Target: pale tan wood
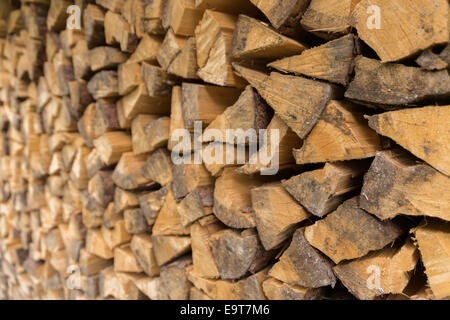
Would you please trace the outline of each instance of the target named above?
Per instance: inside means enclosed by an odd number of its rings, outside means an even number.
[[[252,228],[256,226],[256,224],[251,203],[250,187],[256,187],[261,185],[262,183],[261,179],[257,177],[253,178],[236,172],[233,168],[225,168],[221,176],[217,179],[214,192],[214,207],[213,211],[216,216],[220,220],[226,225],[233,228]]]
[[[414,230],[415,238],[417,244],[425,267],[425,272],[427,276],[428,283],[434,295],[438,299],[445,299],[449,297],[449,283],[448,279],[449,257],[448,249],[450,240],[449,235],[448,225],[437,223],[434,220],[420,226]]]
[[[437,44],[448,43],[449,25],[448,26],[449,10],[449,5],[447,1],[442,0],[430,2],[423,0],[405,3],[399,0],[388,1],[384,0],[379,0],[375,1],[363,0],[354,9],[352,17],[353,24],[356,28],[361,39],[369,45],[376,52],[383,62],[396,61],[410,56],[433,45]],[[379,6],[381,13],[381,20],[380,29],[369,29],[367,8],[371,5]]]
[[[370,158],[374,156],[376,152],[382,149],[380,137],[369,127],[366,119],[364,119],[364,112],[357,106],[344,101],[331,100],[328,104],[317,123],[304,142],[302,148],[293,150],[297,164],[314,163],[330,161],[337,161]]]
[[[326,43],[320,46],[305,50],[302,54],[278,60],[269,64],[268,66],[283,71],[325,80],[335,83],[346,85],[348,84],[353,65],[352,64],[355,52],[355,39],[353,35],[348,35],[343,37]]]
[[[264,293],[269,300],[317,300],[322,297],[322,288],[307,288],[296,285],[290,285],[282,282],[276,279],[270,277],[262,283]]]
[[[273,72],[269,76],[262,72],[250,69],[234,64],[236,71],[251,84],[275,111],[275,112],[302,140],[310,132],[328,103],[332,99],[338,98],[340,94],[339,88],[333,85],[300,77],[296,77]],[[310,94],[307,96],[301,94],[306,90]]]
[[[441,172],[449,176],[450,174],[450,160],[447,156],[450,151],[450,129],[447,124],[450,117],[450,106],[430,106],[426,107],[390,112],[374,116],[369,119],[369,126],[380,134],[388,137],[394,140],[400,145],[428,163]]]
[[[231,57],[237,59],[259,59],[272,60],[301,53],[307,48],[302,44],[294,40],[284,36],[278,33],[265,24],[255,19],[244,15],[240,15],[236,27],[231,46]]]
[[[353,294],[360,299],[365,300],[372,300],[379,296],[387,294],[402,294],[411,277],[411,272],[415,267],[419,258],[419,255],[416,248],[411,241],[407,241],[400,249],[388,248],[370,254],[360,259],[342,263],[333,268],[336,275]],[[371,283],[370,277],[372,272],[379,276],[379,287],[376,286],[377,283]]]
[[[298,204],[296,202],[279,183],[274,183],[265,185],[251,189],[251,193],[252,207],[255,212],[255,219],[259,237],[265,249],[268,250],[275,248],[290,237],[299,223],[309,218],[310,214]]]

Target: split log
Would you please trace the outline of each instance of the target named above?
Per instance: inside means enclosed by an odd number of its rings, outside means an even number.
[[[287,191],[304,207],[311,213],[318,217],[322,217],[334,210],[345,200],[350,192],[359,188],[362,184],[362,176],[367,170],[369,166],[367,162],[353,162],[326,163],[323,168],[312,171],[305,172],[282,182]]]
[[[134,193],[116,187],[115,191],[114,200],[114,212],[117,214],[122,212],[127,209],[134,208],[139,206],[139,201],[137,197]]]
[[[382,149],[380,137],[369,127],[366,119],[364,119],[364,111],[352,104],[345,101],[340,101],[332,100],[328,104],[318,121],[316,125],[305,140],[301,149],[296,149],[293,151],[297,164],[316,163],[330,161],[338,161],[369,158],[374,156],[376,152]]]
[[[214,257],[221,279],[226,280],[233,280],[242,278],[249,272],[253,274],[265,267],[267,263],[273,256],[275,252],[265,251],[258,238],[257,233],[254,229],[248,229],[241,232],[229,229],[215,233],[211,237],[211,244]]]
[[[190,237],[184,236],[158,236],[152,235],[152,241],[154,245],[154,252],[156,260],[159,266],[162,266],[170,262],[186,253],[190,251],[191,247],[191,242]]]
[[[251,200],[250,189],[253,187],[257,187],[263,184],[260,178],[252,178],[243,174],[239,174],[232,168],[225,168],[221,176],[216,181],[214,193],[214,207],[213,211],[217,218],[227,226],[240,229],[245,228],[254,228],[256,224],[253,210],[251,206]]]
[[[124,215],[126,230],[130,235],[134,235],[138,234],[143,233],[149,230],[146,220],[142,211],[140,208],[134,208],[132,209],[127,209],[124,211]]]
[[[100,7],[93,4],[88,4],[83,12],[83,20],[84,32],[87,45],[89,49],[105,44],[105,40],[104,19],[105,19],[103,10]]]
[[[102,47],[97,47],[89,51],[89,59],[91,70],[95,72],[105,69],[109,69],[113,68],[122,63],[127,59],[127,55],[123,53],[119,50],[115,48],[106,46],[100,46]]]
[[[163,41],[157,54],[157,60],[160,66],[165,70],[167,70],[174,60],[180,53],[183,47],[185,46],[186,42],[189,38],[181,36],[175,34],[172,29],[169,29],[166,34]]]
[[[184,227],[181,222],[181,218],[178,212],[177,207],[177,203],[175,199],[173,191],[169,189],[169,190],[165,198],[164,203],[153,226],[152,230],[152,234],[156,236],[171,236],[175,235],[178,236],[189,235],[190,233],[189,228]]]
[[[226,88],[204,85],[187,83],[183,83],[182,88],[182,107],[185,126],[188,130],[193,130],[195,121],[202,121],[202,125],[208,125],[219,115],[225,111],[227,107],[235,103],[239,96],[240,90],[233,88]]]
[[[142,175],[146,178],[156,182],[162,186],[165,186],[169,184],[173,181],[172,168],[173,166],[169,154],[165,148],[159,148],[151,154],[146,163],[142,169]]]
[[[381,249],[392,242],[402,234],[403,228],[399,225],[391,221],[381,221],[358,207],[358,199],[355,197],[348,200],[323,219],[318,221],[313,225],[305,228],[305,237],[310,244],[328,256],[333,262],[338,263],[343,260],[355,259],[363,256],[372,251]]]
[[[243,59],[272,60],[294,55],[299,54],[307,48],[304,45],[294,40],[284,36],[278,33],[266,25],[259,21],[250,17],[244,15],[240,15],[235,30],[231,46],[231,57],[235,59]]]
[[[249,0],[262,11],[269,20],[272,25],[277,29],[285,25],[293,25],[298,22],[301,17],[309,4],[308,0],[265,0]]]
[[[331,285],[333,288],[337,282],[332,270],[332,265],[330,261],[309,244],[304,235],[304,229],[299,229],[295,231],[291,244],[281,256],[279,262],[276,263],[269,272],[269,276],[273,277],[290,285],[296,285],[311,288],[317,288]]]
[[[389,137],[418,157],[430,164],[436,169],[449,176],[450,174],[450,160],[447,156],[450,151],[450,132],[447,124],[450,117],[450,106],[442,106],[440,107],[432,106],[389,112],[374,116],[369,119],[369,126],[380,134]]]
[[[429,166],[425,164],[418,163],[410,155],[403,151],[397,151],[386,151],[378,153],[369,170],[364,177],[364,183],[361,191],[360,204],[361,208],[369,212],[374,214],[381,219],[390,219],[398,215],[402,214],[414,216],[427,216],[440,218],[447,221],[450,221],[448,201],[443,200],[448,198],[450,182],[450,178]]]
[[[304,78],[284,75],[274,72],[269,76],[264,73],[243,67],[236,64],[234,66],[238,73],[250,83],[275,111],[275,112],[302,140],[310,132],[328,103],[331,99],[339,98],[339,89],[333,85]]]
[[[114,268],[115,272],[134,272],[138,273],[143,271],[136,258],[136,257],[131,250],[129,243],[120,247],[114,248]]]
[[[185,0],[179,1],[173,0],[169,0],[166,4],[166,11],[163,18],[163,26],[166,28],[171,27],[176,34],[187,36],[191,36],[194,35],[194,31],[203,14],[203,10],[195,8],[195,0]]]
[[[214,184],[214,180],[210,173],[208,172],[203,164],[181,164],[179,165],[174,165],[172,171],[174,181],[172,186],[175,198],[180,201],[185,196],[199,187],[208,186]]]
[[[399,249],[391,248],[386,248],[377,252],[371,253],[360,259],[342,263],[333,268],[336,275],[349,290],[352,293],[358,298],[362,300],[372,300],[382,295],[389,294],[401,294],[410,281],[411,273],[415,268],[419,257],[416,247],[409,241]],[[371,278],[378,276],[378,279]]]
[[[345,0],[341,1],[337,0],[311,0],[311,1],[307,9],[302,16],[300,23],[305,29],[317,35],[326,39],[332,39],[343,35],[349,33],[351,25],[351,15],[353,8],[360,0],[353,1],[351,0]],[[365,7],[366,9],[370,4]]]
[[[100,71],[94,75],[88,83],[87,87],[89,92],[95,99],[108,98],[113,98],[118,96],[118,86],[117,71]]]
[[[256,226],[260,240],[266,250],[270,250],[275,248],[281,244],[290,237],[299,223],[307,219],[310,215],[298,204],[294,200],[278,182],[271,184],[267,184],[251,190],[252,207],[255,212],[255,216]]]
[[[125,118],[130,121],[134,118],[139,114],[155,114],[164,115],[169,113],[170,109],[170,96],[150,96],[144,83],[141,83],[138,87],[128,94],[121,99],[121,101]]]
[[[192,259],[189,257],[183,257],[161,268],[160,277],[162,286],[164,286],[164,291],[166,291],[168,296],[168,300],[184,300],[188,299],[190,289],[192,285],[188,279],[185,270],[188,266],[192,264]]]
[[[214,190],[212,185],[208,185],[197,188],[191,192],[182,200],[178,203],[177,210],[181,219],[181,224],[186,227],[190,226],[192,224],[198,220],[211,214],[212,214],[212,208],[214,200],[213,197]]]
[[[343,37],[326,43],[320,46],[309,49],[305,51],[300,55],[289,57],[270,63],[268,66],[284,72],[293,73],[300,75],[305,75],[310,77],[329,81],[338,84],[347,85],[353,68],[353,59],[355,55],[355,39],[354,35],[348,35]]]
[[[198,221],[191,226],[191,241],[192,249],[193,269],[196,275],[206,278],[216,279],[220,277],[220,274],[214,258],[212,244],[212,235],[219,231],[224,229],[226,227],[215,218],[211,218],[207,217]]]
[[[449,5],[447,1],[441,0],[430,2],[425,0],[415,1],[405,5],[401,0],[388,1],[386,0],[379,0],[373,1],[367,0],[363,0],[356,5],[353,12],[352,19],[353,24],[356,28],[361,39],[367,43],[376,52],[383,62],[388,62],[397,61],[409,57],[422,50],[437,44],[448,43],[449,26],[448,25]],[[370,19],[374,12],[367,11],[369,6],[377,6],[380,10],[377,14],[381,15],[379,28],[373,28],[374,22]]]
[[[194,284],[194,286],[206,293],[210,298],[217,300],[264,300],[265,298],[262,286],[263,281],[267,279],[267,268],[247,278],[242,279],[236,282],[221,280],[215,280],[203,278],[195,274],[192,269],[188,269],[187,272],[188,279]]]
[[[415,67],[410,67],[399,64],[389,63],[383,64],[379,61],[360,56],[356,58],[355,75],[354,79],[350,84],[345,94],[345,97],[368,104],[376,104],[386,108],[393,108],[389,106],[413,105],[430,100],[441,100],[449,98],[450,86],[449,76],[446,70],[431,72],[425,71]]]
[[[434,221],[430,221],[426,224],[421,226],[414,230],[415,238],[417,244],[425,267],[425,272],[427,276],[428,283],[434,295],[438,299],[447,299],[450,295],[450,291],[448,278],[449,260],[448,250],[450,239],[450,231],[448,225],[437,223]]]
[[[295,286],[284,283],[273,278],[269,278],[262,283],[265,296],[266,295],[269,300],[318,300],[322,297],[324,291],[320,288],[306,288],[299,286]]]
[[[106,133],[92,142],[99,153],[101,160],[107,165],[111,165],[117,163],[120,159],[123,153],[128,152],[132,150],[132,143],[130,135],[124,132],[118,131],[114,131]]]
[[[126,152],[121,155],[120,160],[115,169],[113,175],[113,179],[117,186],[124,189],[129,190],[136,189],[140,187],[148,186],[154,184],[154,182],[142,176],[142,168],[145,164],[147,158],[143,155],[135,155],[131,152]]]
[[[198,79],[197,71],[198,71],[196,52],[195,39],[194,37],[191,37],[186,40],[183,47],[177,55],[173,59],[170,65],[167,69],[167,72],[180,77],[187,79]]]
[[[153,277],[159,275],[160,268],[158,266],[155,258],[152,240],[150,235],[146,234],[138,234],[134,235],[131,241],[130,247],[136,257],[137,260],[143,270],[148,276]]]
[[[221,132],[221,137],[214,137],[214,141],[233,144],[238,144],[257,143],[256,135],[255,137],[246,136],[247,141],[241,141],[235,137],[229,137],[226,132],[226,130],[237,130],[241,129],[245,132],[252,129],[259,133],[259,130],[266,129],[269,123],[272,113],[270,109],[256,92],[249,86],[247,86],[238,99],[235,104],[225,109],[225,111],[214,119],[205,130],[202,139],[203,142],[208,142],[213,141],[212,137],[207,137],[208,130],[217,130]]]
[[[272,175],[277,173],[279,169],[291,167],[296,164],[292,152],[292,150],[302,145],[302,141],[299,136],[295,133],[276,115],[272,119],[267,128],[267,135],[263,139],[263,143],[260,139],[260,146],[258,152],[251,155],[248,163],[237,169],[238,173],[244,173],[249,175],[257,173],[261,173],[263,175]]]
[[[133,120],[132,125],[132,130],[133,152],[136,155],[152,152],[161,147],[166,146],[169,139],[169,125],[170,119],[167,117],[162,117],[155,119],[154,116],[145,117],[145,115],[139,115]]]
[[[155,223],[157,217],[165,201],[165,197],[166,197],[169,190],[170,184],[158,190],[141,194],[138,198],[139,204],[141,208],[146,219],[148,225],[151,226]]]
[[[131,63],[126,62],[119,65],[118,70],[118,83],[119,95],[123,96],[129,93],[139,86],[142,80],[139,63],[135,62]]]

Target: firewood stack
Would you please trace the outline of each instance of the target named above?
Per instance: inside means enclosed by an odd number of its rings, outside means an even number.
[[[450,91],[449,2],[443,0],[1,0],[0,11],[0,299],[442,299],[450,297]],[[183,158],[196,155],[196,142],[202,151],[246,149],[246,161],[174,163],[172,152],[179,154],[179,141],[172,139],[182,129],[188,130],[188,152],[184,148]],[[255,154],[248,151],[253,138],[239,141],[225,135],[227,129],[279,131],[279,141],[263,140]],[[260,174],[274,163],[277,155],[280,170],[271,175]],[[265,151],[277,149],[276,155],[265,162],[258,159]],[[80,19],[81,29],[68,28],[68,21]],[[222,137],[207,136],[207,129],[215,129]],[[78,6],[78,15],[67,10],[72,5]],[[196,135],[199,120],[203,131]]]

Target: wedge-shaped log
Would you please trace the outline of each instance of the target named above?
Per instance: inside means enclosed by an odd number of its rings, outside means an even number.
[[[178,212],[177,208],[177,204],[172,190],[169,190],[165,198],[164,203],[153,226],[152,230],[152,234],[160,236],[175,235],[179,236],[182,235],[189,235],[190,233],[189,229],[183,226],[181,222],[181,218]]]
[[[190,251],[191,247],[191,240],[189,236],[160,236],[152,235],[152,240],[154,247],[154,252],[156,260],[159,266],[163,266],[163,265],[168,263]]]
[[[139,204],[141,208],[149,226],[153,225],[162,207],[165,202],[165,199],[169,190],[170,184],[158,190],[146,193],[140,194],[138,198]]]
[[[94,145],[99,153],[100,157],[104,163],[108,166],[117,163],[123,153],[128,152],[132,150],[132,143],[130,135],[125,132],[119,131],[113,131],[106,133],[94,141]]]
[[[87,87],[89,92],[95,99],[108,98],[113,98],[118,96],[118,86],[117,71],[100,71],[94,75],[88,83]]]
[[[352,161],[348,162],[326,163],[323,168],[311,171],[305,172],[282,182],[283,185],[290,194],[304,207],[310,212],[318,217],[322,217],[334,210],[348,197],[347,194],[352,191],[361,187],[363,174],[367,171],[369,164],[367,161],[361,162]]]
[[[208,172],[203,164],[182,164],[178,165],[174,165],[172,171],[173,176],[174,180],[173,185],[173,191],[176,199],[179,200],[185,197],[185,196],[199,187],[212,185],[214,184],[214,180],[210,173]]]
[[[89,58],[91,70],[95,72],[104,69],[109,69],[113,68],[122,63],[127,59],[127,55],[123,53],[118,49],[112,47],[106,46],[100,46],[102,47],[97,47],[89,51]]]
[[[122,154],[121,158],[114,171],[113,175],[113,179],[116,184],[121,188],[128,190],[136,189],[140,187],[148,186],[154,184],[153,181],[142,176],[142,168],[145,164],[147,157],[144,155],[135,155],[131,152],[127,152]]]
[[[256,228],[257,228],[259,237],[265,249],[268,250],[275,248],[290,237],[299,223],[305,220],[310,216],[287,192],[279,183],[271,183],[251,190],[251,194],[252,206],[255,212]]]
[[[191,226],[191,235],[192,255],[194,272],[201,277],[212,279],[216,279],[220,277],[220,274],[216,263],[214,259],[211,236],[226,227],[214,217],[210,216],[199,220]]]
[[[449,270],[450,266],[449,262],[450,258],[448,249],[450,245],[450,229],[448,224],[444,224],[433,221],[428,221],[427,224],[421,226],[414,230],[415,238],[417,244],[421,255],[430,288],[437,299],[444,299],[450,297],[450,291]]]
[[[259,186],[263,183],[261,179],[256,177],[252,178],[244,174],[237,173],[234,168],[225,168],[221,176],[216,181],[214,193],[214,207],[213,211],[217,218],[223,222],[227,226],[240,229],[245,228],[254,228],[256,224],[251,202],[250,188]]]
[[[374,116],[369,119],[369,126],[380,134],[388,137],[394,140],[400,145],[438,170],[450,177],[450,160],[448,156],[450,153],[450,129],[448,125],[450,118],[450,106],[427,106],[429,107],[418,108],[389,112]]]
[[[221,279],[226,280],[233,280],[243,278],[249,271],[253,274],[262,269],[273,256],[275,252],[265,251],[259,240],[256,230],[252,229],[248,229],[241,232],[229,229],[215,233],[211,237],[211,243],[214,257]]]
[[[365,177],[360,199],[360,206],[365,210],[376,215],[381,219],[390,219],[401,214],[415,216],[427,216],[439,218],[450,222],[450,206],[447,200],[450,195],[450,178],[429,166],[425,164],[417,163],[414,158],[402,151],[385,151],[377,154],[377,155]]]
[[[313,225],[305,228],[305,237],[310,244],[328,256],[333,262],[338,263],[343,260],[355,259],[363,256],[372,251],[381,249],[399,237],[403,231],[402,227],[391,221],[381,221],[363,210],[359,208],[357,196],[348,200],[323,219],[318,221]]]
[[[273,277],[290,285],[298,285],[303,287],[316,288],[322,287],[330,285],[334,288],[336,280],[332,270],[332,263],[325,257],[308,243],[304,235],[304,229],[302,228],[295,231],[291,244],[281,256],[279,262],[276,263],[269,272],[269,276]]]
[[[351,13],[354,6],[358,1],[346,0],[311,0],[311,1],[307,9],[303,15],[300,22],[304,29],[326,39],[333,39],[349,32],[351,27],[350,23]]]
[[[364,112],[357,106],[345,101],[341,101],[331,100],[316,125],[305,140],[301,149],[294,149],[294,155],[297,164],[313,163],[359,159],[369,158],[374,156],[376,152],[382,149],[380,137],[369,127],[366,119],[364,119]]]
[[[274,278],[269,278],[262,283],[265,296],[270,300],[317,300],[321,298],[323,293],[322,288],[307,288],[296,285],[290,285],[280,281]]]
[[[350,84],[345,94],[347,98],[370,104],[376,104],[386,108],[393,108],[391,106],[414,105],[429,100],[442,100],[448,98],[450,94],[450,76],[446,70],[433,72],[425,71],[415,67],[410,67],[399,64],[389,63],[383,64],[379,61],[360,56],[356,58],[355,73],[355,78]]]
[[[238,99],[235,104],[225,109],[225,111],[214,119],[205,130],[205,134],[210,130],[219,130],[221,134],[221,137],[214,137],[214,139],[204,134],[202,140],[204,142],[208,142],[212,141],[228,143],[232,144],[253,143],[257,142],[257,136],[253,137],[247,137],[246,141],[240,141],[234,137],[230,137],[226,134],[229,129],[235,130],[242,129],[245,133],[247,130],[254,129],[257,133],[262,129],[266,129],[273,114],[270,109],[253,88],[247,86]]]
[[[203,125],[206,125],[212,122],[216,117],[224,112],[226,108],[236,102],[240,94],[240,90],[233,88],[225,88],[213,86],[188,83],[183,83],[182,88],[182,101],[183,117],[186,128],[190,130],[194,128],[194,121],[202,121]]]
[[[272,175],[277,173],[279,169],[291,167],[295,165],[295,160],[292,153],[292,150],[302,145],[302,141],[299,136],[292,131],[276,114],[270,122],[267,128],[267,136],[260,145],[258,152],[251,155],[248,163],[237,169],[238,173],[244,173],[249,175],[261,172],[267,175]]]
[[[410,281],[411,275],[411,271],[415,269],[419,256],[416,248],[411,241],[407,241],[402,247],[398,249],[389,247],[373,253],[370,253],[366,256],[359,259],[342,263],[332,268],[336,275],[349,290],[352,293],[359,299],[364,300],[373,300],[382,295],[389,294],[401,294]],[[371,281],[374,274],[380,277],[375,281]]]
[[[284,36],[278,33],[268,26],[257,20],[244,15],[240,15],[235,29],[231,46],[231,56],[235,59],[250,59],[273,60],[293,55],[299,54],[307,48],[304,45],[294,40]]]
[[[153,277],[159,275],[160,268],[158,267],[153,250],[153,245],[150,234],[142,234],[134,235],[131,241],[130,247],[136,257],[137,260],[143,270],[148,276]]]
[[[212,214],[214,187],[212,184],[207,186],[202,186],[197,188],[188,194],[184,199],[180,201],[177,207],[178,212],[181,218],[181,222],[183,226],[189,226],[193,223],[202,218],[211,214]]]
[[[145,178],[150,179],[158,183],[162,186],[165,186],[169,184],[173,181],[172,169],[173,165],[168,151],[164,148],[159,148],[151,154],[146,163],[142,169],[142,174]]]
[[[238,73],[250,83],[275,111],[275,112],[301,139],[305,138],[317,122],[322,112],[330,100],[338,98],[340,94],[339,88],[333,85],[300,77],[285,75],[274,72],[269,75],[255,70],[250,69],[234,64],[234,66]]]
[[[350,75],[353,67],[353,61],[355,54],[355,39],[354,35],[348,35],[343,37],[326,43],[317,47],[306,50],[302,54],[278,60],[269,64],[268,66],[284,72],[293,73],[301,75],[305,75],[310,77],[324,80],[339,84],[348,85]]]
[[[300,19],[309,4],[309,0],[251,0],[249,1],[259,8],[266,16],[269,20],[272,25],[277,29],[285,25],[290,25],[298,23],[298,19]]]
[[[196,51],[195,41],[195,37],[189,37],[184,44],[184,45],[177,55],[173,59],[170,65],[167,69],[167,72],[185,79],[198,79],[197,71],[198,71]]]
[[[401,0],[378,0],[374,1],[368,0],[362,0],[354,9],[352,17],[352,21],[358,32],[359,37],[371,47],[376,52],[383,62],[395,61],[409,57],[422,50],[437,44],[448,43],[449,26],[447,21],[449,17],[449,5],[447,1],[443,0],[430,1],[422,0],[405,3]],[[373,21],[373,11],[368,12],[369,6],[375,6],[379,8],[377,14],[381,15],[380,23],[377,27],[377,20]]]
[[[186,270],[188,278],[193,284],[197,288],[203,291],[208,296],[215,300],[261,300],[265,298],[262,286],[263,281],[267,279],[267,268],[253,275],[235,282],[223,280],[216,280],[204,278],[197,275],[192,268]]]

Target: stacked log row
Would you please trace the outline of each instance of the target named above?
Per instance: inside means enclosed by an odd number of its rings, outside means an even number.
[[[445,0],[115,0],[2,0],[0,10],[0,299],[408,299],[444,299],[450,297],[450,152],[449,3]],[[215,156],[225,149],[233,154],[244,149],[245,159],[224,162],[198,157],[199,151]],[[256,130],[260,135],[236,139],[225,134],[228,129]],[[258,141],[258,150],[249,150]],[[220,134],[207,135],[208,129]]]

